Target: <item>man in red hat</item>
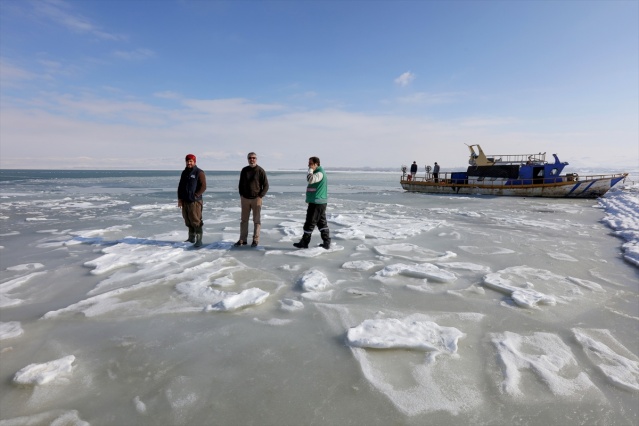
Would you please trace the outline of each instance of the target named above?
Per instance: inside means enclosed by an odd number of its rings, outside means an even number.
[[[196,166],[196,156],[192,154],[188,154],[185,158],[186,166],[181,175],[177,191],[178,199],[178,207],[181,208],[185,224],[189,229],[189,233],[188,238],[185,242],[195,243],[194,247],[202,247],[203,225],[202,216],[203,204],[202,195],[206,189],[206,180],[205,173]]]

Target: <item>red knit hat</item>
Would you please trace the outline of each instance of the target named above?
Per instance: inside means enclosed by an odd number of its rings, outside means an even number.
[[[196,156],[192,154],[187,154],[185,158],[185,161],[191,160],[192,159],[195,163],[196,161]]]

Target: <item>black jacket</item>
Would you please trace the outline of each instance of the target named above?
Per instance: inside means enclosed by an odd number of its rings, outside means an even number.
[[[202,195],[206,189],[206,179],[204,171],[195,166],[192,168],[185,168],[181,175],[180,181],[178,185],[178,199],[187,202],[193,202],[202,200]]]
[[[242,197],[252,199],[259,197],[261,198],[265,196],[269,188],[269,184],[265,170],[258,165],[254,166],[256,167],[247,166],[242,169],[239,182],[239,193]]]

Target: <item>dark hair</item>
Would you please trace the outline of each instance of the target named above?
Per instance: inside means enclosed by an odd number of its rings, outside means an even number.
[[[252,155],[256,157],[257,157],[257,154],[254,152],[250,152],[247,154],[247,158],[251,156]]]
[[[316,165],[320,166],[320,159],[317,157],[310,157],[309,160],[314,164],[318,164]]]

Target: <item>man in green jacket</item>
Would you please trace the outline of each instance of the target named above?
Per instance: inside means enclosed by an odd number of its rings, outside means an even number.
[[[308,204],[305,223],[303,228],[304,232],[301,241],[293,245],[298,248],[308,248],[311,238],[311,234],[317,224],[323,242],[319,245],[325,249],[329,249],[331,241],[330,234],[326,218],[326,210],[328,195],[328,187],[326,174],[324,170],[320,165],[320,159],[317,157],[309,157],[308,166],[306,200]]]

